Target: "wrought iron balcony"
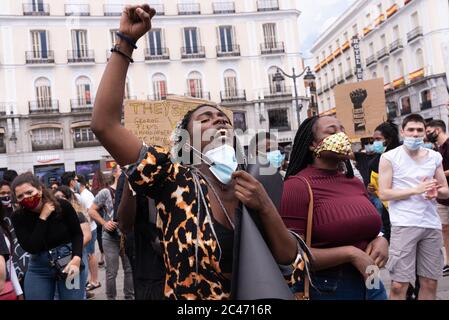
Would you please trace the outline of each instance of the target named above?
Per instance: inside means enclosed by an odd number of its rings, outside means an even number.
[[[199,3],[179,3],[178,6],[178,14],[181,15],[197,15],[201,14],[201,10],[200,5]]]
[[[236,90],[231,89],[231,90],[220,91],[220,97],[222,102],[227,103],[239,102],[246,101],[246,91],[244,90]]]
[[[219,45],[216,47],[217,53],[217,57],[233,57],[240,56],[240,46],[238,45],[228,45],[222,46],[224,45]]]
[[[284,42],[266,42],[260,45],[261,49],[261,54],[272,54],[285,53],[285,51]]]
[[[30,114],[38,114],[55,113],[59,113],[59,102],[58,100],[46,99],[39,99],[41,100],[33,101],[29,101],[29,110]]]
[[[170,59],[169,50],[168,48],[162,47],[160,48],[145,48],[144,52],[145,54],[145,60],[149,61],[162,60],[168,60]]]
[[[25,3],[27,4],[23,4],[23,14],[26,16],[49,16],[50,14],[50,8],[48,4],[36,3]]]
[[[94,63],[95,61],[95,54],[93,50],[70,50],[66,53],[68,53],[68,63]]]
[[[257,3],[257,11],[274,11],[279,10],[279,1],[277,0],[258,0]]]
[[[213,13],[216,14],[226,14],[235,13],[235,3],[233,2],[213,2],[212,6],[213,8]]]
[[[55,62],[54,57],[54,51],[50,50],[45,50],[47,51],[26,51],[26,63],[29,64],[51,64]]]
[[[181,50],[181,55],[182,59],[198,59],[205,58],[206,56],[205,51],[205,47],[203,46],[197,46],[195,47],[182,47]]]

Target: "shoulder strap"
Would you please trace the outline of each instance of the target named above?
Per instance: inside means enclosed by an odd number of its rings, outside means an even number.
[[[314,203],[313,192],[310,184],[307,179],[303,177],[297,176],[300,180],[304,181],[307,186],[308,191],[309,195],[309,199],[308,214],[306,232],[306,245],[311,249],[312,230],[313,222],[313,217]],[[304,294],[303,299],[305,300],[309,300],[310,298],[310,284],[309,277],[306,276],[304,280]]]

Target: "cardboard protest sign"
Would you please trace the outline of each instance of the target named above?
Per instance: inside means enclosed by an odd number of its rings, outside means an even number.
[[[157,145],[170,148],[170,138],[173,131],[178,123],[188,111],[193,109],[200,105],[205,103],[215,105],[215,103],[209,101],[187,97],[169,95],[166,100],[160,101],[130,100],[126,100],[124,109],[125,121],[125,127],[135,134],[141,140],[150,145]],[[228,116],[232,122],[233,118],[232,112],[220,107]]]
[[[376,127],[387,119],[386,113],[387,109],[385,100],[384,85],[383,79],[376,79],[372,80],[364,81],[354,83],[339,85],[334,88],[336,107],[336,116],[341,122],[344,127],[346,132],[351,139],[356,139],[372,135]]]

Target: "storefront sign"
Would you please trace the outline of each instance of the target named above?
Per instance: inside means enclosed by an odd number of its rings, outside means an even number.
[[[37,156],[37,162],[40,164],[48,164],[61,159],[59,155],[40,155],[42,156]]]

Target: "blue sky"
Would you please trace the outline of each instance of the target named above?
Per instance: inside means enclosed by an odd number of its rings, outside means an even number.
[[[305,59],[311,58],[310,49],[317,38],[324,31],[356,0],[298,0],[298,6],[302,13],[300,18],[301,36],[302,43],[301,50]]]

